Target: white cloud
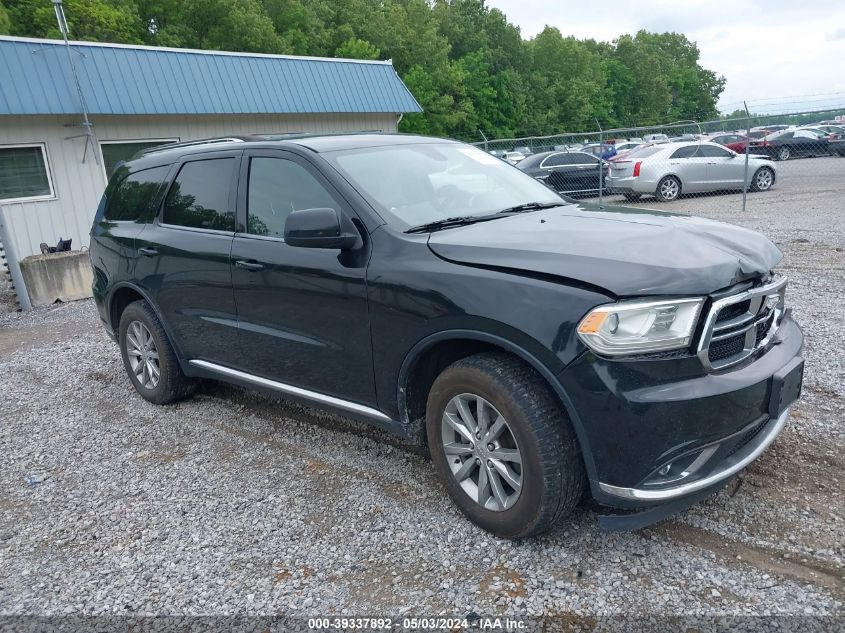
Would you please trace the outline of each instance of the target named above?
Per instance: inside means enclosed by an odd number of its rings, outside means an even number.
[[[842,63],[845,57],[845,4],[840,0],[805,0],[799,4],[791,0],[639,0],[635,2],[563,2],[551,0],[487,0],[487,5],[501,9],[511,22],[521,27],[524,37],[533,37],[547,25],[555,26],[565,35],[609,41],[624,33],[634,33],[640,29],[681,32],[699,45],[702,66],[726,77],[728,83],[720,101],[723,110],[733,110],[747,100],[752,110],[778,112],[845,106],[845,74]]]

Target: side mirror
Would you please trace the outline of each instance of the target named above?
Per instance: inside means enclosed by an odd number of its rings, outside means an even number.
[[[351,221],[341,217],[336,209],[326,208],[312,208],[299,210],[291,212],[285,221],[284,236],[285,242],[291,246],[298,247],[348,250],[356,247],[361,238]]]

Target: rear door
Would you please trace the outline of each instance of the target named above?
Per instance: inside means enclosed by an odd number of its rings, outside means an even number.
[[[241,152],[230,151],[191,155],[175,165],[171,173],[172,180],[156,220],[145,228],[136,243],[138,254],[135,277],[152,298],[164,318],[176,345],[187,359],[198,359],[227,363],[236,352],[237,323],[231,277],[230,254],[235,228],[237,169]]]
[[[148,222],[152,220],[161,197],[164,182],[170,169],[169,165],[130,172],[126,167],[119,168],[112,177],[95,218],[91,233],[92,266],[106,276],[110,285],[117,281],[133,278],[137,257],[136,240]]]
[[[252,150],[245,154],[241,165],[238,204],[240,228],[235,237],[232,250],[234,293],[238,311],[239,367],[246,372],[292,386],[367,405],[376,406],[366,285],[366,265],[369,255],[369,240],[361,250],[346,252],[330,249],[292,247],[284,242],[284,224],[291,211],[312,208],[332,208],[357,222],[357,216],[348,203],[311,163],[294,153],[278,150]]]

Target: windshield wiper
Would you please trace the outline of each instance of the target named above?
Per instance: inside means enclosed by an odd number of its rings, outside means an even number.
[[[467,216],[458,216],[434,221],[407,229],[404,233],[422,233],[460,226],[463,226],[480,222],[496,219],[501,216],[495,214],[493,215]]]
[[[504,209],[498,212],[498,214],[503,214],[518,213],[551,208],[565,205],[565,202],[556,203],[529,202]]]

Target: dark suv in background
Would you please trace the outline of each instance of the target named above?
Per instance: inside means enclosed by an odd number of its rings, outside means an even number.
[[[773,272],[782,255],[760,234],[730,225],[654,211],[578,204],[563,198],[542,183],[477,148],[451,141],[413,136],[365,134],[266,140],[208,142],[160,147],[122,165],[111,179],[93,223],[90,255],[95,274],[94,296],[105,328],[117,340],[130,381],[143,398],[162,405],[189,396],[198,378],[217,379],[264,390],[364,420],[426,446],[453,500],[473,522],[498,535],[515,538],[542,532],[573,509],[586,492],[603,508],[600,520],[610,528],[632,528],[652,522],[709,494],[758,456],[781,431],[802,384],[802,335],[784,304],[786,279]]]

